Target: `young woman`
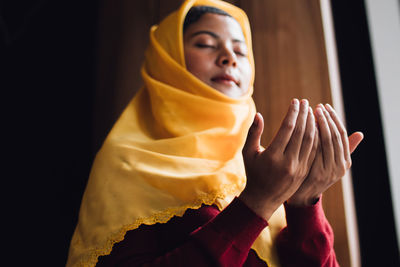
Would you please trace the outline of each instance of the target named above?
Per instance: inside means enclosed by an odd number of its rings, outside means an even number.
[[[318,105],[314,114],[306,100],[292,100],[285,118],[272,143],[265,149],[259,145],[264,124],[261,115],[256,112],[252,98],[254,71],[250,29],[245,13],[236,7],[221,1],[209,0],[185,1],[182,6],[150,31],[150,41],[142,71],[145,85],[132,100],[113,128],[96,157],[82,202],[78,224],[72,239],[67,266],[338,266],[333,248],[333,234],[323,212],[320,199],[322,193],[340,178],[351,165],[350,154],[362,139],[362,133],[356,133],[348,138],[345,129],[330,105]]]

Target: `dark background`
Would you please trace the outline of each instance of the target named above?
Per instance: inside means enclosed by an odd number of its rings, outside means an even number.
[[[70,239],[76,222],[80,201],[87,179],[93,157],[92,140],[93,96],[96,78],[96,44],[98,13],[98,2],[93,0],[85,1],[18,1],[0,1],[1,28],[0,43],[1,47],[0,62],[2,69],[0,83],[1,90],[3,146],[2,175],[2,220],[7,226],[3,228],[2,241],[7,250],[1,254],[10,266],[64,266]]]
[[[350,133],[361,129],[366,134],[365,139],[352,159],[355,163],[352,168],[353,184],[359,233],[362,266],[400,266],[400,260],[393,211],[385,148],[384,143],[380,110],[369,34],[364,0],[354,1],[331,1],[336,35],[337,47],[346,119]]]
[[[82,195],[96,148],[92,147],[93,129],[93,105],[96,83],[97,46],[99,1],[28,1],[0,1],[0,44],[2,132],[3,139],[2,182],[2,199],[3,241],[8,253],[3,253],[5,262],[12,262],[13,267],[23,265],[64,266],[70,239],[75,226]],[[348,132],[360,129],[369,133],[353,159],[360,163],[353,170],[354,184],[363,266],[400,266],[393,216],[378,100],[364,4],[362,0],[348,1],[332,1],[347,122],[353,127]]]

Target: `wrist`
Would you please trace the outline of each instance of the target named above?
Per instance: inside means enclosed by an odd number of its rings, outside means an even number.
[[[279,205],[283,203],[275,204],[271,202],[273,201],[269,201],[261,197],[257,197],[256,194],[251,193],[247,191],[246,192],[246,188],[239,196],[238,198],[251,209],[259,216],[263,218],[264,220],[268,221],[272,215],[279,206]]]
[[[321,193],[320,195],[309,197],[291,197],[291,198],[287,200],[287,204],[291,206],[301,207],[312,206],[316,204],[319,200],[321,196]]]

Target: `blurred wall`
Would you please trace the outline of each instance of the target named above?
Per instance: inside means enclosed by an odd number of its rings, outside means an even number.
[[[383,104],[380,100],[380,79],[372,46],[373,35],[370,30],[367,14],[366,1],[362,0],[342,1],[331,1],[337,48],[337,54],[346,120],[349,132],[358,131],[363,131],[366,137],[353,155],[352,178],[360,244],[361,263],[363,267],[376,266],[400,266],[400,257],[395,224],[394,205],[390,176],[389,161],[389,155],[387,151],[387,140],[385,135],[384,122]],[[398,7],[392,6],[393,10],[387,10],[382,14],[381,23],[385,20],[390,21],[392,12],[398,12]],[[391,1],[374,1],[374,11],[380,12],[382,6],[386,6]],[[394,24],[386,27],[398,28],[398,21]],[[397,46],[393,43],[388,43],[386,47]],[[391,56],[396,61],[396,53]]]
[[[388,164],[392,198],[397,230],[397,240],[400,248],[400,137],[400,106],[399,102],[400,98],[400,2],[396,0],[388,0],[380,1],[366,0],[366,8],[372,48],[375,70],[377,81],[378,93],[381,110],[383,129]]]

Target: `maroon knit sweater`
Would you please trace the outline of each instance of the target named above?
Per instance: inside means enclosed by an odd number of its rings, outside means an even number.
[[[242,266],[268,266],[265,262],[260,259],[251,247],[253,243],[262,230],[268,225],[267,221],[257,215],[240,200],[236,198],[221,212],[214,206],[203,206],[198,210],[188,209],[183,217],[175,217],[165,224],[143,225],[137,229],[127,232],[123,241],[114,245],[111,255],[100,257],[97,267],[160,266],[168,267],[177,266],[227,266],[231,267]],[[287,221],[287,227],[282,230],[276,241],[279,257],[282,267],[290,266],[303,267],[324,266],[328,267],[338,266],[333,246],[333,233],[322,209],[321,200],[317,204],[307,207],[296,207],[285,205]]]

